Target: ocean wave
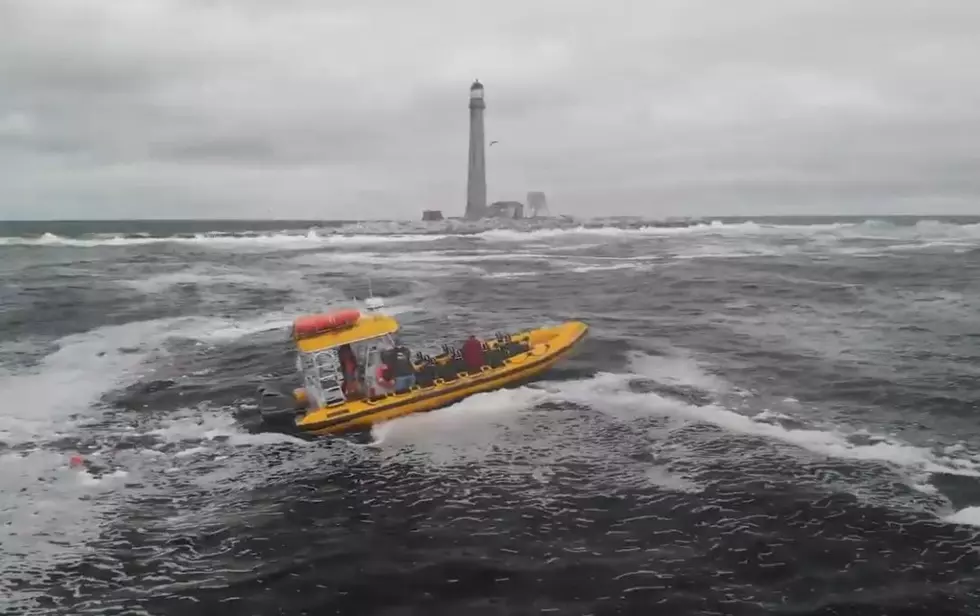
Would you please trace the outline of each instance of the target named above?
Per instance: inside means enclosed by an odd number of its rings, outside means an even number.
[[[921,491],[932,489],[923,478],[935,473],[971,478],[980,477],[980,460],[973,459],[965,448],[933,448],[917,446],[889,435],[872,433],[865,428],[836,425],[815,425],[802,418],[771,410],[751,416],[737,411],[717,401],[695,403],[655,391],[636,390],[636,379],[649,379],[667,387],[692,388],[702,392],[707,399],[738,391],[725,381],[703,369],[690,358],[654,356],[632,352],[629,371],[600,373],[588,378],[565,381],[544,381],[529,386],[475,395],[445,409],[401,418],[373,427],[374,445],[398,455],[411,442],[411,456],[436,465],[480,460],[491,451],[490,444],[500,445],[510,432],[528,430],[527,415],[546,404],[576,405],[630,424],[652,415],[674,421],[672,431],[684,425],[712,425],[731,437],[748,436],[782,443],[798,450],[801,460],[811,456],[853,462],[875,462],[905,473],[909,485]],[[572,428],[551,425],[547,450],[567,449],[576,438]],[[767,452],[757,451],[754,455],[765,456]]]
[[[758,436],[781,441],[821,455],[842,459],[876,461],[933,473],[943,473],[980,478],[980,464],[968,457],[957,457],[954,450],[937,451],[903,442],[886,435],[868,435],[868,431],[840,426],[807,426],[800,421],[801,428],[789,427],[760,420],[759,416],[751,417],[716,404],[694,405],[667,399],[655,393],[637,393],[630,388],[631,378],[650,378],[662,381],[667,373],[683,383],[695,383],[716,392],[725,389],[725,382],[695,367],[675,370],[674,362],[642,354],[633,354],[630,359],[631,371],[624,374],[610,374],[597,376],[596,388],[604,394],[606,402],[640,404],[653,411],[675,413],[684,418],[713,425],[732,432]],[[590,396],[592,388],[573,387],[569,393]],[[855,441],[854,436],[863,437]]]
[[[249,245],[283,247],[301,247],[336,244],[364,244],[414,242],[432,242],[445,239],[447,235],[429,234],[371,234],[349,235],[337,233],[319,233],[311,229],[305,233],[283,232],[263,234],[205,233],[161,237],[124,235],[74,238],[61,236],[47,232],[38,237],[0,237],[0,245],[15,246],[63,247],[87,248],[139,246],[153,244],[174,243],[207,246],[240,246]]]
[[[974,526],[980,526],[980,507],[973,506],[962,509],[948,516],[945,520],[951,523]]]
[[[146,363],[155,356],[165,354],[165,341],[177,339],[188,339],[204,343],[227,341],[248,335],[288,327],[292,321],[282,313],[275,312],[249,319],[238,320],[207,317],[183,317],[138,321],[120,325],[107,325],[82,333],[65,336],[54,343],[56,350],[43,358],[37,366],[19,371],[0,371],[0,385],[7,411],[0,415],[0,439],[8,443],[25,443],[42,437],[69,431],[88,414],[99,413],[97,402],[103,394],[143,378]]]
[[[94,234],[78,237],[69,237],[46,231],[38,236],[0,236],[0,246],[94,247],[131,246],[165,243],[220,246],[245,246],[300,247],[335,244],[373,244],[440,241],[450,238],[472,239],[489,243],[528,242],[546,242],[557,239],[583,237],[621,237],[705,235],[734,236],[784,235],[834,238],[898,240],[980,240],[980,223],[963,223],[926,219],[918,220],[910,224],[897,224],[887,220],[870,219],[859,222],[796,223],[792,222],[758,222],[751,220],[728,222],[717,220],[679,224],[663,224],[654,222],[629,224],[602,222],[542,227],[540,222],[509,222],[507,227],[484,229],[446,225],[437,229],[420,230],[417,225],[410,223],[394,223],[382,226],[357,225],[328,231],[315,229],[297,230],[286,229],[274,232],[214,232],[157,236],[146,233]]]
[[[586,221],[569,223],[393,224],[307,229],[307,221],[276,221],[255,232],[197,224],[85,226],[85,230],[142,232],[80,235],[78,226],[33,225],[31,239],[51,248],[0,247],[11,293],[0,298],[9,316],[0,379],[6,411],[0,416],[1,507],[12,523],[0,533],[0,595],[29,592],[74,613],[100,613],[143,603],[175,613],[200,596],[200,610],[220,611],[230,591],[250,603],[320,583],[318,575],[405,562],[427,564],[435,553],[457,553],[463,540],[504,568],[527,571],[557,555],[583,553],[604,567],[596,579],[623,580],[621,587],[594,588],[593,596],[620,597],[658,562],[665,577],[702,573],[699,545],[672,542],[670,536],[696,537],[722,564],[683,582],[699,584],[726,570],[725,591],[776,606],[785,586],[758,584],[773,573],[773,544],[782,570],[799,562],[798,581],[823,577],[833,592],[857,593],[870,576],[899,581],[969,570],[975,521],[980,455],[969,413],[976,364],[969,311],[972,267],[945,245],[976,245],[974,223],[858,221],[807,224],[761,219],[659,227],[651,221]],[[343,438],[312,442],[260,430],[257,384],[298,385],[287,328],[296,314],[328,308],[371,289],[405,315],[403,335],[413,350],[437,341],[576,318],[593,328],[580,351],[530,385],[475,395],[445,409],[376,425],[366,446]],[[417,540],[395,542],[407,550],[379,564],[371,539],[381,526],[398,536],[406,519]],[[91,250],[60,247],[65,240],[148,247]],[[526,582],[558,589],[571,571],[560,565],[545,582]],[[465,586],[439,569],[444,597]],[[651,560],[642,547],[658,535],[666,552]],[[370,587],[354,577],[325,590]],[[826,568],[801,554],[836,554]],[[854,257],[891,251],[891,259],[859,260]],[[319,561],[325,549],[344,562]],[[705,603],[725,598],[700,591]],[[884,545],[880,558],[860,559]],[[0,236],[23,231],[0,226]],[[68,461],[84,455],[85,469]],[[526,542],[528,527],[541,542]],[[352,603],[328,608],[358,611]]]
[[[475,236],[486,241],[507,242],[542,240],[572,236],[595,236],[618,237],[651,236],[717,235],[729,236],[776,235],[835,235],[860,239],[892,239],[921,238],[980,239],[980,223],[961,224],[932,220],[921,220],[912,225],[897,225],[884,221],[871,220],[858,223],[784,224],[759,223],[752,221],[729,223],[716,220],[709,223],[699,223],[682,226],[663,226],[655,225],[633,226],[591,226],[583,225],[571,228],[536,229],[532,230],[506,229],[494,229],[476,233]]]

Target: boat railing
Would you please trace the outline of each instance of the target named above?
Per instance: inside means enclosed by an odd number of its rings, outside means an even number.
[[[323,406],[330,406],[342,403],[346,401],[342,386],[342,373],[339,359],[334,348],[318,352],[315,356],[316,381],[320,391],[321,402]]]

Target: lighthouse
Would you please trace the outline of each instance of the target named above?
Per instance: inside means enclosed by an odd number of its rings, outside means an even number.
[[[484,112],[485,106],[483,85],[477,80],[471,84],[469,102],[470,120],[468,169],[467,200],[465,218],[470,219],[478,219],[485,215],[487,204],[486,171],[485,160]]]

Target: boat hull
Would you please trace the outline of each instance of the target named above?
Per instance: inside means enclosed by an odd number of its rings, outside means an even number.
[[[484,366],[480,372],[472,374],[463,373],[455,379],[446,381],[438,379],[428,387],[414,387],[406,392],[369,400],[352,401],[335,407],[325,407],[311,410],[296,420],[295,427],[304,432],[316,435],[330,435],[365,429],[373,425],[407,415],[446,407],[474,394],[518,385],[534,379],[570,354],[586,336],[589,327],[582,322],[572,321],[553,327],[527,331],[512,338],[528,340],[530,348],[505,360],[502,366],[494,368]]]

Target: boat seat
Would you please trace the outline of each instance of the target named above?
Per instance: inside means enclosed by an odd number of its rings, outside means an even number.
[[[459,371],[455,361],[451,360],[445,364],[437,366],[435,371],[436,377],[447,381],[456,379]]]
[[[503,366],[506,358],[506,354],[504,350],[497,348],[484,352],[485,364],[493,368],[497,368]]]
[[[416,371],[416,384],[422,387],[427,387],[432,385],[437,376],[436,365],[427,363]]]

